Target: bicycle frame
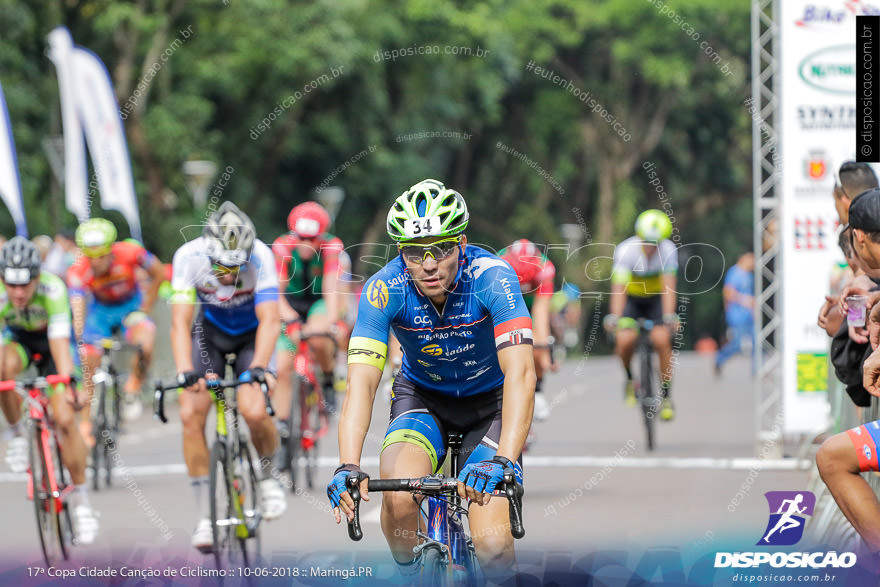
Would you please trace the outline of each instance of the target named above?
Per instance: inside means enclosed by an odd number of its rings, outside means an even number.
[[[45,377],[36,377],[18,381],[10,380],[0,382],[0,391],[13,391],[24,396],[28,406],[28,417],[38,453],[37,459],[39,463],[29,463],[27,478],[27,496],[30,501],[34,501],[38,520],[38,532],[46,564],[50,567],[53,563],[50,549],[51,536],[44,536],[44,528],[40,512],[53,516],[52,527],[57,536],[61,555],[66,561],[69,557],[66,543],[72,539],[72,528],[67,510],[66,498],[74,489],[73,484],[64,482],[64,471],[56,468],[56,455],[58,466],[64,468],[61,459],[61,447],[53,424],[49,414],[49,398],[45,391],[49,386],[72,383],[72,378],[53,375]],[[35,473],[33,469],[35,465],[40,467],[39,486],[35,481]]]

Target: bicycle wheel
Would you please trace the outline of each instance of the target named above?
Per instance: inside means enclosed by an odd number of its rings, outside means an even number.
[[[91,449],[91,462],[90,467],[92,474],[92,489],[96,491],[100,488],[100,473],[102,469],[102,459],[106,457],[105,444],[109,432],[106,426],[107,422],[106,415],[106,397],[107,389],[106,384],[103,380],[96,385],[95,393],[97,398],[93,422],[93,431],[95,442]]]
[[[46,457],[42,445],[42,426],[38,424],[33,429],[29,439],[29,460],[31,491],[35,509],[38,534],[43,554],[47,567],[56,563],[62,558],[66,558],[66,553],[61,552],[59,537],[61,533],[57,511],[56,499],[52,495],[51,487]]]
[[[65,560],[69,560],[69,555],[68,546],[74,542],[74,536],[73,527],[68,501],[62,498],[60,500],[60,511],[57,512],[59,533],[58,536],[60,549]],[[63,464],[61,456],[61,447],[54,429],[52,432],[52,438],[54,461],[54,468],[59,493],[65,494],[70,484],[69,475]]]
[[[323,400],[320,388],[309,381],[303,383],[302,387],[304,394],[303,416],[306,422],[302,429],[303,434],[301,442],[302,449],[305,460],[305,476],[308,489],[313,489],[316,475],[318,446],[318,432],[321,428],[321,419],[320,415],[323,408]]]
[[[211,467],[209,473],[210,513],[213,538],[213,551],[216,567],[220,569],[225,568],[229,562],[231,551],[236,548],[234,531],[235,525],[235,518],[231,484],[232,474],[227,468],[226,455],[226,445],[221,441],[216,441],[212,447],[211,452]]]
[[[655,388],[653,379],[652,360],[651,349],[643,347],[641,351],[640,388],[641,402],[647,438],[647,446],[649,451],[654,450],[655,444],[655,426],[659,403],[655,395]]]
[[[239,548],[232,562],[242,566],[254,566],[259,564],[261,552],[260,536],[258,530],[261,517],[259,502],[259,488],[255,455],[245,439],[240,439],[234,466],[235,475],[233,481],[234,493],[241,512],[236,511],[236,516],[244,522],[234,529]]]
[[[286,437],[287,447],[286,455],[289,460],[287,462],[291,493],[296,493],[297,485],[297,481],[300,480],[299,475],[300,458],[302,455],[302,431],[301,427],[302,417],[302,404],[300,399],[301,393],[302,381],[298,375],[294,374],[291,378],[291,396],[289,422],[289,435]]]
[[[108,432],[104,445],[104,457],[105,483],[108,488],[112,486],[112,474],[114,453],[118,450],[118,439],[120,431],[120,397],[116,385],[115,376],[112,380],[113,384],[106,387],[105,427]]]
[[[428,546],[422,552],[422,561],[421,584],[433,587],[440,587],[452,584],[449,575],[449,566],[446,561],[446,557],[441,553],[438,547],[434,546]]]

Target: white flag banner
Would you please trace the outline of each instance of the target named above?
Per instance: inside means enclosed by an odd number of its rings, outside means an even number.
[[[23,237],[28,235],[22,199],[16,152],[5,97],[0,85],[0,107],[2,107],[2,116],[0,116],[0,196],[8,208],[16,226],[16,234]]]
[[[56,68],[58,79],[61,104],[64,150],[64,182],[66,207],[81,222],[89,217],[87,166],[84,136],[77,111],[75,95],[73,89],[73,79],[74,75],[72,62],[73,42],[69,32],[65,27],[58,27],[48,34],[49,46],[49,56]]]
[[[78,111],[96,174],[103,208],[119,210],[127,220],[133,237],[142,240],[138,208],[128,151],[122,122],[109,74],[100,59],[89,50],[75,47],[72,55],[74,75],[73,83]]]

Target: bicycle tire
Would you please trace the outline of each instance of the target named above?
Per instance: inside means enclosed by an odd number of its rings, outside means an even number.
[[[316,475],[317,461],[318,437],[317,431],[321,428],[320,413],[323,400],[320,387],[309,381],[303,385],[309,392],[304,395],[305,400],[303,408],[307,424],[305,430],[311,433],[309,437],[304,437],[302,447],[305,459],[305,476],[308,489],[313,489]]]
[[[289,421],[289,432],[286,440],[288,444],[286,454],[289,460],[287,464],[290,483],[290,489],[291,493],[296,493],[297,487],[299,463],[302,450],[302,432],[301,428],[302,416],[302,405],[300,400],[301,386],[302,385],[300,377],[294,372],[291,377],[291,395]]]
[[[211,464],[209,474],[210,513],[213,541],[212,551],[217,569],[224,569],[229,561],[230,550],[234,547],[232,543],[234,539],[233,527],[225,524],[221,525],[217,521],[227,521],[234,516],[234,511],[226,458],[226,445],[220,441],[216,441],[211,449]]]
[[[261,543],[258,525],[259,501],[258,475],[253,452],[246,441],[241,439],[237,453],[238,469],[240,473],[235,476],[235,482],[239,484],[236,489],[245,514],[245,519],[249,532],[246,538],[237,537],[238,545],[241,552],[241,565],[249,567],[259,565],[261,554]]]
[[[422,552],[422,556],[421,585],[433,587],[443,587],[451,584],[449,573],[449,566],[446,562],[446,557],[442,554],[437,546],[433,545],[425,548]]]
[[[116,378],[114,374],[112,381],[113,385],[107,388],[110,409],[105,412],[105,425],[108,431],[107,441],[105,445],[105,458],[104,462],[105,472],[105,483],[108,488],[112,486],[112,480],[113,460],[114,452],[118,451],[118,439],[120,431],[120,417],[121,399],[116,384]]]
[[[74,538],[73,527],[68,502],[62,498],[60,512],[57,513],[59,534],[58,535],[61,551],[64,559],[69,561],[69,556],[68,545],[72,544]],[[54,429],[52,432],[52,443],[54,447],[54,470],[57,471],[57,483],[60,494],[69,486],[68,474],[61,457],[61,447]]]
[[[51,497],[51,493],[46,456],[42,448],[42,426],[35,425],[29,439],[29,461],[31,473],[32,494],[37,522],[37,529],[43,555],[46,565],[50,567],[60,559],[63,554],[55,548],[59,543],[60,529],[58,516],[55,510],[55,498]]]
[[[105,407],[106,409],[106,383],[102,380],[94,391],[97,398],[97,404],[94,415],[93,422],[94,445],[91,448],[92,489],[96,491],[100,489],[100,473],[102,469],[102,458],[106,458],[105,449],[105,442],[107,437],[106,418]]]
[[[646,431],[647,447],[649,451],[653,451],[655,447],[655,427],[658,408],[654,391],[654,387],[651,350],[648,348],[642,348],[641,353],[641,371],[640,376],[641,382],[640,389],[642,409]]]

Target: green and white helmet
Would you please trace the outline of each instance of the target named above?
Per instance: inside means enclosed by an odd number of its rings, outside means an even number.
[[[425,179],[411,187],[396,199],[387,216],[387,231],[390,237],[396,241],[402,241],[431,236],[453,236],[462,233],[468,225],[469,215],[464,198],[456,191],[445,187],[443,183],[433,179]]]
[[[669,238],[672,233],[672,224],[667,215],[662,211],[655,209],[643,211],[638,217],[635,224],[635,229],[636,235],[644,241],[656,243],[662,240]]]

